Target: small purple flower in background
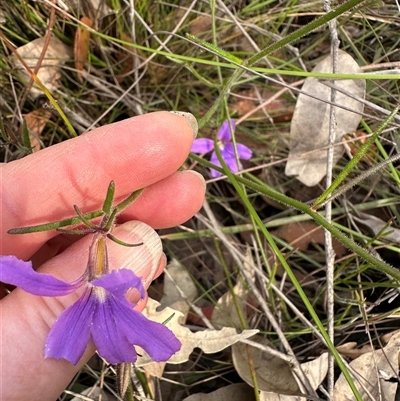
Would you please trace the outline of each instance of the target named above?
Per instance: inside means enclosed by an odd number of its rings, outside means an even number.
[[[48,335],[45,347],[45,356],[58,359],[63,358],[74,364],[79,362],[91,338],[100,355],[111,364],[128,363],[136,362],[137,356],[134,345],[140,346],[156,361],[166,361],[181,348],[181,343],[169,329],[163,325],[149,320],[139,312],[132,309],[133,305],[125,298],[126,292],[132,288],[136,288],[142,300],[146,295],[141,279],[128,269],[115,270],[92,279],[86,274],[74,282],[70,283],[57,279],[51,275],[38,273],[33,270],[31,262],[25,262],[13,256],[0,256],[0,281],[16,286],[34,295],[55,297],[69,294],[81,287],[86,288],[80,299],[62,313],[55,322]]]
[[[238,172],[242,167],[240,161],[238,165],[235,155],[234,145],[232,142],[232,137],[230,129],[229,121],[225,119],[218,132],[218,146],[222,156],[230,170],[234,173]],[[201,138],[194,140],[194,141],[190,152],[201,154],[214,150],[214,145],[214,141],[207,138]],[[237,154],[240,160],[249,160],[252,156],[252,150],[243,144],[239,143],[236,143]],[[215,152],[213,152],[209,161],[217,166],[222,167]],[[221,176],[222,174],[214,169],[210,169],[210,173],[213,178]],[[231,121],[232,129],[235,130],[236,126],[235,122],[232,118]]]

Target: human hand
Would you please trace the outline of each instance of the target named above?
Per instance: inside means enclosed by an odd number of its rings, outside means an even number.
[[[2,182],[0,198],[2,202],[1,255],[14,255],[23,260],[32,259],[35,267],[41,272],[45,272],[65,281],[72,281],[78,278],[86,268],[90,238],[86,237],[80,238],[70,246],[65,245],[69,238],[54,231],[24,235],[11,236],[6,232],[11,228],[45,223],[73,216],[72,204],[77,204],[83,213],[99,209],[103,202],[106,189],[112,179],[116,185],[116,201],[122,200],[135,190],[146,187],[142,195],[119,216],[118,223],[134,220],[140,220],[155,228],[162,228],[176,225],[185,221],[198,211],[202,204],[205,190],[204,181],[198,174],[189,171],[177,172],[189,153],[193,139],[192,129],[187,120],[178,115],[165,112],[158,112],[134,118],[100,128],[82,136],[51,147],[20,160],[1,166]],[[93,353],[95,348],[91,344],[76,366],[64,360],[44,359],[45,339],[56,318],[70,305],[77,300],[77,294],[53,298],[34,296],[16,288],[0,302],[2,318],[0,357],[2,366],[0,387],[1,400],[54,400]],[[109,249],[110,265],[121,266],[128,264],[135,270],[131,249],[110,242]],[[161,273],[165,265],[164,257],[156,270],[145,266],[136,272],[148,287],[154,277]],[[117,228],[113,233],[120,239],[127,242],[139,242],[128,223]],[[142,310],[146,302],[140,302],[135,309]]]

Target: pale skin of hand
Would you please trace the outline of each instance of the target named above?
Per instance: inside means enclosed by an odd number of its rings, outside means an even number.
[[[184,117],[166,112],[155,112],[99,128],[79,137],[56,145],[24,158],[1,166],[1,220],[0,255],[14,255],[23,260],[33,259],[35,267],[40,272],[45,272],[65,281],[75,280],[84,272],[88,257],[88,247],[91,241],[90,235],[79,239],[63,251],[57,250],[59,234],[54,231],[13,236],[6,233],[11,228],[45,223],[74,216],[73,204],[77,204],[84,213],[100,209],[109,183],[113,179],[116,186],[116,199],[121,200],[137,189],[147,187],[138,200],[121,214],[119,221],[141,220],[156,229],[175,226],[191,218],[200,208],[203,202],[205,190],[204,180],[199,174],[189,171],[177,171],[187,157],[194,139],[191,126]],[[53,401],[58,397],[78,371],[88,360],[95,351],[93,345],[89,345],[83,357],[75,367],[66,360],[44,359],[44,343],[50,328],[59,314],[80,296],[76,293],[59,298],[38,297],[16,289],[0,301],[1,328],[0,347],[0,399],[10,401]],[[129,248],[111,243],[109,247],[110,264],[121,267],[129,254]],[[165,268],[165,258],[161,258],[157,271],[144,271],[136,272],[148,284]],[[132,239],[131,233],[123,225],[114,232],[121,240],[128,242]],[[136,310],[143,310],[145,301],[138,303]]]

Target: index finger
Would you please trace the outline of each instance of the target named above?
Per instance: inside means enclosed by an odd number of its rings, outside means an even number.
[[[122,199],[137,189],[150,185],[167,177],[177,170],[185,160],[190,150],[194,135],[190,120],[179,115],[166,112],[157,112],[132,118],[96,129],[84,135],[53,146],[19,160],[2,166],[2,182],[1,189],[2,213],[1,254],[18,253],[19,257],[30,255],[56,233],[48,232],[25,235],[19,235],[18,239],[8,238],[7,230],[11,228],[41,224],[74,216],[73,205],[77,204],[84,213],[101,208],[109,182],[113,179],[116,185],[116,198]]]

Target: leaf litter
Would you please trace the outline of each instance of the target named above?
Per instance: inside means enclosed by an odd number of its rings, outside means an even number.
[[[204,353],[209,354],[216,353],[223,350],[239,341],[251,337],[260,330],[244,330],[239,334],[235,328],[225,327],[220,330],[216,330],[208,329],[199,331],[194,333],[188,328],[181,325],[179,321],[183,313],[167,307],[161,311],[157,311],[160,304],[156,301],[149,299],[145,309],[143,312],[145,316],[153,321],[164,323],[168,319],[167,327],[171,329],[182,344],[182,348],[169,359],[168,363],[175,364],[179,364],[188,361],[191,354],[195,347],[202,349]],[[142,356],[137,358],[136,366],[144,366],[153,360],[143,351],[141,351]]]
[[[396,395],[399,387],[399,383],[400,331],[393,334],[388,343],[383,349],[375,350],[361,355],[350,363],[351,373],[354,378],[354,382],[359,390],[363,400],[374,400],[397,401]],[[333,398],[334,401],[352,401],[356,399],[342,373],[335,384]]]
[[[220,330],[206,329],[194,333],[188,328],[183,326],[188,312],[187,301],[193,301],[197,295],[197,290],[187,270],[177,261],[173,261],[167,268],[167,272],[165,284],[165,296],[161,299],[161,303],[149,298],[146,307],[143,312],[145,316],[154,321],[161,322],[168,321],[167,325],[174,333],[182,343],[182,348],[167,362],[173,364],[179,364],[188,361],[191,354],[195,348],[200,348],[204,353],[209,354],[218,352],[223,350],[234,344],[242,339],[247,339],[260,331],[258,330],[243,330],[240,334],[234,327],[224,327]],[[153,360],[143,351],[137,361],[136,366],[145,366]],[[177,310],[165,305],[167,304],[175,307]]]

